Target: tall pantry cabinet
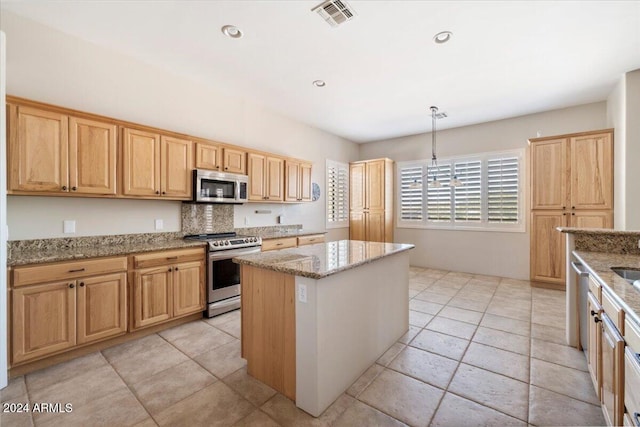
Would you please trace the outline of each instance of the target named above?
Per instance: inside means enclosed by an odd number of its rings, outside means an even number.
[[[604,130],[551,137],[529,139],[531,150],[531,255],[530,276],[532,281],[545,282],[565,286],[565,242],[564,235],[555,229],[561,226],[587,228],[613,228],[613,129]]]
[[[350,239],[381,242],[393,242],[393,161],[387,158],[354,162],[350,163]]]

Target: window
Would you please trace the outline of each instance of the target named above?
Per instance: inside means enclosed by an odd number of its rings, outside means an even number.
[[[470,156],[439,159],[437,167],[432,169],[429,160],[409,162],[399,162],[397,166],[399,187],[398,196],[399,215],[397,225],[402,227],[513,231],[524,231],[524,226],[521,202],[521,181],[523,150],[484,153]],[[459,186],[450,185],[453,179],[457,179],[463,184]],[[428,185],[434,182],[434,178],[440,185]]]
[[[349,227],[349,164],[330,160],[326,161],[326,199],[327,217],[326,222],[327,228]]]

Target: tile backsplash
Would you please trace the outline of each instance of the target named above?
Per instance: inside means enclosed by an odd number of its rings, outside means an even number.
[[[182,220],[182,231],[185,235],[194,234],[234,232],[234,207],[230,204],[205,204],[183,203],[181,208]]]

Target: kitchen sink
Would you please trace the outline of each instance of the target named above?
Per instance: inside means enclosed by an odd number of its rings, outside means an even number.
[[[639,284],[633,282],[640,282],[640,270],[621,267],[614,267],[616,268],[611,268],[615,273],[626,280],[630,283],[637,287]]]

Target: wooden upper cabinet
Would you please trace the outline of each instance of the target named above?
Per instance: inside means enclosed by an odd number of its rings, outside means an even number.
[[[250,152],[248,155],[248,159],[249,191],[248,200],[265,200],[265,189],[266,157],[265,155]]]
[[[285,160],[285,201],[299,201],[300,198],[299,191],[300,170],[301,166],[300,162],[291,160]]]
[[[69,183],[71,192],[90,194],[96,194],[115,195],[117,191],[116,185],[117,151],[117,125],[76,117],[69,117]]]
[[[551,140],[539,141],[531,144],[531,149],[532,169],[531,173],[532,183],[532,209],[548,209],[561,210],[567,208],[567,142],[565,138]]]
[[[10,105],[9,109],[9,190],[20,191],[59,192],[67,191],[69,186],[68,151],[68,116],[62,114],[24,106]]]
[[[375,160],[366,163],[365,171],[366,175],[365,184],[365,209],[378,210],[385,210],[385,160]]]
[[[352,163],[350,166],[350,210],[364,210],[366,205],[365,200],[365,190],[366,162],[360,163]]]
[[[596,210],[592,211],[581,211],[577,210],[571,213],[570,227],[587,228],[613,228],[613,211],[600,211]]]
[[[298,202],[312,200],[311,179],[312,164],[295,160],[286,159],[285,162],[285,191],[284,200]]]
[[[156,196],[160,195],[160,135],[155,133],[148,132],[129,128],[123,128],[122,155],[123,194],[134,196]]]
[[[284,159],[263,154],[251,152],[248,154],[249,176],[249,200],[275,202],[284,200],[284,181]]]
[[[613,209],[613,142],[611,133],[596,134],[574,137],[570,139],[571,160],[571,209]]]
[[[195,163],[195,167],[199,169],[203,169],[220,171],[221,170],[223,158],[222,153],[223,150],[221,145],[208,142],[197,141],[195,145],[196,146]]]
[[[192,141],[165,136],[161,136],[160,162],[161,172],[161,196],[187,199],[191,199],[193,162],[192,159]]]
[[[224,172],[243,174],[247,173],[246,167],[246,163],[247,155],[246,151],[228,147],[223,147],[223,158]]]

